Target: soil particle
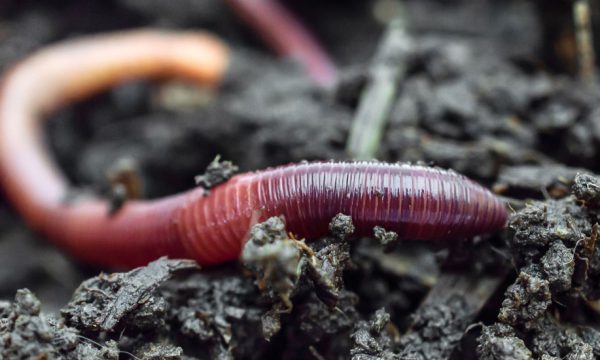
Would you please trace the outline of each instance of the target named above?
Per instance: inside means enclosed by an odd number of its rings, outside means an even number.
[[[381,245],[385,247],[385,249],[389,251],[398,243],[399,237],[397,233],[392,231],[388,231],[384,228],[380,226],[376,226],[373,228],[374,238],[378,240]]]
[[[521,338],[531,351],[531,355],[540,358],[592,359],[598,343],[596,334],[597,330],[585,330],[561,323],[558,316],[564,312],[561,317],[581,317],[574,308],[582,305],[582,297],[589,301],[598,299],[598,249],[596,242],[599,230],[597,225],[598,217],[595,206],[599,180],[593,175],[577,174],[571,182],[573,194],[562,199],[531,203],[511,216],[509,225],[513,233],[508,239],[508,244],[519,273],[514,283],[508,287],[497,319],[504,324],[493,325],[497,329],[511,324],[513,332],[509,338]],[[479,340],[478,353],[494,358],[489,328],[486,328]]]
[[[138,358],[146,360],[180,360],[183,352],[181,348],[168,344],[164,345],[160,344],[146,344],[136,351],[135,354]]]
[[[523,340],[516,336],[516,332],[511,326],[504,324],[493,324],[495,325],[483,327],[482,333],[478,339],[477,354],[480,360],[528,360],[532,359],[532,353],[526,346]]]
[[[600,331],[594,328],[586,326],[578,328],[578,332],[582,339],[591,346],[593,350],[594,356],[599,357],[600,355]]]
[[[572,280],[575,264],[573,251],[565,246],[563,242],[559,241],[555,241],[550,247],[546,253],[541,259],[542,270],[549,282],[550,286],[553,291],[565,291],[571,288]]]
[[[349,245],[345,242],[332,238],[324,238],[314,243],[313,247],[316,251],[316,257],[307,265],[307,274],[314,285],[314,290],[317,297],[327,305],[331,307],[337,306],[339,292],[344,286],[343,276],[345,271],[349,266],[351,262],[350,251]]]
[[[575,176],[574,183],[572,189],[574,196],[586,206],[595,209],[600,209],[600,180],[598,177],[588,174],[580,173]]]
[[[340,240],[344,240],[351,236],[354,232],[355,228],[352,222],[352,218],[347,215],[339,213],[333,218],[329,224],[329,230],[332,235],[340,239]]]
[[[313,341],[318,342],[326,335],[333,335],[344,331],[350,329],[358,318],[358,313],[354,307],[358,302],[358,297],[353,293],[346,290],[342,290],[339,295],[339,300],[334,309],[315,298],[305,302],[300,305],[294,318],[297,327],[309,338]]]
[[[104,331],[118,331],[117,325],[149,330],[160,328],[160,320],[157,324],[155,319],[162,319],[160,314],[165,312],[164,301],[156,297],[155,290],[165,281],[178,272],[186,270],[197,269],[196,263],[189,260],[169,260],[165,258],[160,258],[147,266],[138,268],[126,273],[103,274],[85,281],[80,286],[75,292],[71,301],[61,312],[67,323],[78,328],[93,332]],[[127,316],[127,324],[120,323]]]
[[[272,217],[262,223],[253,226],[250,233],[250,237],[243,249],[242,256],[242,261],[245,267],[253,273],[256,279],[258,287],[269,299],[280,299],[288,308],[292,307],[290,297],[297,287],[297,283],[302,271],[302,258],[312,254],[304,254],[299,242],[289,238],[286,232],[284,219],[280,217]]]
[[[109,340],[103,345],[99,347],[99,346],[93,343],[85,343],[81,345],[76,348],[75,353],[73,359],[92,359],[115,360],[119,360],[121,352],[119,350],[117,342],[113,340]]]
[[[213,161],[208,165],[204,173],[204,174],[196,176],[194,179],[196,184],[201,186],[207,191],[217,185],[222,183],[226,181],[238,172],[239,168],[230,161],[221,161],[218,154]]]
[[[442,302],[436,302],[426,306],[420,307],[413,316],[413,324],[410,332],[401,338],[400,342],[401,354],[402,358],[419,359],[444,359],[448,358],[463,336],[464,331],[470,320],[470,315],[466,310],[467,307],[465,301],[462,297],[454,295]]]
[[[253,226],[248,240],[242,252],[242,261],[245,267],[251,271],[262,294],[274,303],[272,309],[263,316],[263,333],[267,339],[279,331],[281,325],[280,314],[285,313],[290,313],[293,308],[291,298],[296,295],[314,291],[315,295],[329,307],[334,307],[338,301],[339,291],[343,285],[342,274],[350,259],[348,244],[327,238],[313,244],[311,248],[301,241],[289,237],[286,232],[284,219],[280,217],[272,217],[261,223]]]
[[[533,264],[545,273],[540,276],[550,281],[554,291],[565,291],[570,289],[569,283],[581,290],[590,299],[597,299],[600,293],[595,284],[600,271],[599,260],[599,250],[596,244],[599,230],[597,225],[591,225],[598,222],[598,215],[594,207],[595,191],[598,181],[594,176],[581,174],[576,176],[573,186],[573,195],[557,201],[553,200],[532,203],[512,216],[509,225],[514,232],[514,236],[508,240],[516,263],[522,266]]]
[[[167,317],[173,336],[183,338],[182,342],[186,355],[198,356],[202,358],[222,359],[237,358],[244,354],[255,354],[258,358],[266,349],[266,345],[261,334],[260,327],[261,316],[269,307],[265,304],[261,304],[260,295],[250,278],[242,277],[235,271],[218,269],[211,271],[194,272],[186,278],[179,281],[172,281],[165,284],[160,290],[161,294],[169,304]]]
[[[350,351],[353,360],[367,360],[384,359],[389,360],[402,358],[395,351],[398,340],[398,332],[390,321],[390,315],[383,309],[378,309],[369,321],[359,321],[350,337],[353,341],[353,345]]]
[[[546,317],[540,323],[539,330],[533,335],[531,348],[535,356],[541,357],[545,356],[550,357],[570,359],[594,359],[593,350],[592,346],[583,340],[579,335],[576,330],[568,325],[561,325],[554,318]]]
[[[356,309],[359,299],[357,295],[347,290],[341,290],[338,296],[338,300],[335,308],[330,307],[321,301],[313,294],[301,300],[297,305],[285,329],[286,337],[293,340],[287,344],[288,348],[283,357],[288,358],[301,358],[306,353],[306,349],[312,346],[316,349],[326,358],[334,358],[342,354],[346,355],[350,347],[348,335],[360,317]]]
[[[107,179],[111,188],[114,190],[119,187],[123,188],[127,199],[138,199],[143,198],[145,193],[142,180],[139,174],[138,164],[132,158],[119,158],[107,171]]]
[[[269,299],[280,299],[289,310],[292,306],[290,297],[302,287],[309,279],[319,299],[332,306],[336,305],[337,293],[343,283],[341,275],[350,258],[347,244],[326,240],[311,245],[318,251],[308,246],[304,242],[288,237],[285,228],[285,223],[283,217],[272,217],[262,223],[253,226],[248,240],[242,252],[242,262],[256,277],[258,286]]]
[[[79,359],[83,356],[103,356],[107,359],[118,359],[118,350],[114,344],[107,344],[106,348],[80,341],[80,337],[76,329],[65,326],[62,322],[40,312],[41,305],[39,300],[27,289],[17,291],[13,302],[4,301],[0,303],[0,358],[7,359],[45,358],[50,359]]]
[[[548,280],[543,279],[525,272],[521,272],[513,285],[509,286],[505,294],[505,298],[502,304],[498,317],[500,321],[513,325],[523,324],[526,328],[530,328],[536,325],[536,320],[543,316],[551,302],[551,295]]]
[[[554,241],[561,241],[571,249],[580,241],[584,240],[587,234],[592,234],[592,225],[585,210],[577,204],[573,196],[560,200],[550,200],[543,202],[534,202],[512,215],[509,221],[509,227],[515,234],[508,240],[515,260],[521,264],[533,261],[543,255]]]

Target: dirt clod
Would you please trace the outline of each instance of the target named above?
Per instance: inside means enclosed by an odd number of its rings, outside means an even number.
[[[520,268],[519,275],[513,284],[508,287],[497,319],[504,324],[495,324],[497,328],[506,325],[512,325],[511,339],[515,336],[523,340],[533,356],[544,358],[570,358],[592,359],[596,340],[593,332],[583,332],[559,321],[557,315],[568,306],[583,305],[580,299],[582,295],[587,299],[596,299],[599,293],[596,281],[598,274],[596,263],[598,249],[596,242],[598,235],[597,215],[595,205],[597,178],[591,175],[576,174],[572,187],[572,194],[562,199],[531,203],[511,216],[510,224],[513,234],[509,241],[514,263]],[[490,344],[490,333],[484,330],[478,350]]]
[[[189,260],[169,260],[164,258],[151,262],[148,266],[138,268],[126,273],[118,273],[107,275],[103,274],[85,281],[75,292],[71,301],[61,312],[67,323],[81,329],[92,331],[117,331],[117,326],[125,317],[129,317],[129,325],[135,327],[147,325],[150,330],[156,325],[152,319],[156,317],[161,318],[157,314],[165,311],[164,303],[159,299],[154,298],[154,291],[165,281],[178,272],[186,270],[198,269],[196,263]]]
[[[585,234],[591,234],[592,225],[587,214],[584,209],[577,205],[572,196],[561,200],[550,200],[543,202],[534,202],[510,217],[509,226],[514,232],[514,236],[509,240],[515,259],[520,263],[526,263],[534,260],[545,253],[549,245],[556,241],[561,241],[570,248],[574,247],[577,243],[585,238]]]
[[[351,335],[353,346],[350,352],[353,360],[398,359],[402,359],[395,351],[397,344],[397,334],[394,330],[393,325],[390,324],[390,315],[383,309],[378,309],[368,321],[360,321]]]
[[[579,173],[575,178],[574,185],[573,183],[572,189],[574,196],[580,201],[584,202],[585,205],[596,209],[600,208],[600,180],[598,177],[588,174],[583,173]]]
[[[180,281],[171,281],[159,290],[161,295],[168,303],[167,323],[171,325],[171,335],[185,339],[180,345],[184,348],[185,354],[210,354],[210,358],[231,358],[243,354],[253,353],[258,356],[266,350],[264,341],[260,331],[261,315],[268,310],[268,305],[264,304],[257,289],[250,278],[241,276],[233,271],[218,271],[209,271],[195,272]]]
[[[261,223],[253,226],[250,237],[242,252],[242,261],[246,268],[251,271],[256,280],[258,287],[265,297],[273,302],[272,309],[263,316],[263,333],[268,339],[279,331],[281,324],[280,314],[289,313],[293,310],[292,296],[314,290],[315,295],[324,303],[330,307],[336,306],[339,296],[339,291],[343,285],[342,274],[350,259],[348,245],[344,242],[325,240],[310,247],[303,242],[293,238],[289,238],[285,230],[285,223],[282,217],[272,217]]]
[[[152,344],[148,344],[140,348],[136,353],[136,357],[147,360],[180,360],[183,352],[181,348],[170,345]]]
[[[66,326],[57,319],[40,312],[40,301],[28,289],[22,289],[17,291],[13,302],[0,302],[0,358],[7,359],[50,358],[78,359],[82,356],[103,356],[107,359],[118,359],[118,349],[115,343],[108,343],[104,346],[93,345],[81,340],[78,330]]]
[[[340,213],[333,218],[329,224],[329,230],[331,234],[337,237],[341,240],[345,240],[355,232],[355,228],[352,222],[352,218],[350,216]]]
[[[575,264],[573,251],[565,246],[562,242],[556,240],[550,247],[541,260],[542,268],[545,275],[549,282],[550,286],[553,291],[565,291],[571,288],[572,279],[574,272],[574,268]]]
[[[421,307],[413,316],[413,321],[411,332],[401,338],[400,342],[402,351],[400,355],[404,358],[418,359],[437,358],[448,358],[456,346],[464,335],[464,330],[470,321],[470,318],[466,308],[465,300],[458,296],[453,296],[443,302],[433,303],[432,305]]]
[[[551,296],[548,281],[525,272],[521,272],[518,277],[515,283],[508,288],[498,316],[499,320],[514,325],[519,324],[523,324],[527,327],[532,327],[536,320],[542,316],[551,302]]]
[[[220,156],[216,156],[215,158],[207,167],[204,174],[195,176],[195,183],[203,187],[207,191],[213,187],[217,185],[226,181],[238,172],[239,168],[230,161],[221,161]]]
[[[512,359],[519,360],[527,360],[532,359],[532,353],[526,346],[523,340],[516,336],[515,330],[508,325],[502,324],[494,324],[494,325],[484,327],[481,335],[478,339],[477,354],[481,360],[508,360]]]
[[[392,231],[388,231],[384,228],[380,226],[375,226],[373,229],[374,238],[378,240],[382,246],[384,246],[387,251],[391,250],[398,243],[399,237],[397,233]]]
[[[272,217],[264,222],[253,226],[249,238],[242,252],[242,262],[256,277],[258,287],[271,299],[279,298],[288,308],[292,307],[290,300],[291,295],[296,289],[298,280],[302,272],[302,258],[313,254],[305,254],[298,240],[288,238],[285,228],[285,221],[279,217]]]

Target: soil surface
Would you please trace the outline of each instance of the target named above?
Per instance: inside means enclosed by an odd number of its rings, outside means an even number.
[[[353,239],[352,218],[340,215],[330,221],[331,236],[304,243],[290,236],[281,217],[254,226],[240,262],[200,271],[193,261],[161,259],[132,271],[93,268],[69,257],[31,230],[0,194],[0,358],[13,359],[231,359],[283,358],[288,359],[593,359],[600,356],[600,176],[600,93],[595,80],[579,79],[570,1],[460,1],[408,0],[399,8],[393,0],[317,1],[283,1],[321,40],[340,68],[339,82],[326,90],[314,84],[295,61],[274,56],[222,0],[124,0],[92,1],[0,2],[0,70],[4,71],[34,50],[58,40],[119,29],[142,27],[207,29],[221,36],[232,47],[234,59],[228,78],[218,92],[200,91],[180,83],[140,81],[119,86],[91,99],[64,108],[48,120],[46,132],[55,159],[79,190],[109,194],[111,173],[127,166],[141,183],[136,188],[144,198],[156,198],[200,185],[208,188],[239,172],[305,160],[347,159],[346,144],[362,92],[372,79],[378,51],[392,14],[399,10],[406,30],[402,50],[397,56],[396,93],[376,156],[379,161],[423,162],[464,173],[505,197],[511,209],[509,227],[501,233],[443,244],[419,244],[377,227],[372,239]],[[591,13],[600,20],[598,8]]]

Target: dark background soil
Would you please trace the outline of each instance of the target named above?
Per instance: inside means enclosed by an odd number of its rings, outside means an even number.
[[[47,133],[57,161],[76,185],[100,191],[106,187],[106,174],[119,160],[133,159],[143,179],[146,198],[158,197],[194,187],[194,179],[217,154],[235,163],[243,171],[304,160],[345,158],[345,144],[368,69],[385,26],[377,11],[391,1],[288,1],[284,2],[317,34],[340,67],[340,83],[328,91],[315,86],[295,62],[273,56],[221,0],[121,0],[89,2],[47,1],[0,2],[0,68],[4,70],[42,45],[81,35],[135,27],[190,28],[208,29],[225,39],[234,51],[234,69],[218,93],[193,93],[182,101],[168,94],[191,91],[178,84],[141,81],[120,86],[90,100],[63,109],[48,122]],[[387,161],[422,161],[461,172],[517,200],[567,196],[578,167],[592,173],[600,168],[597,155],[600,148],[599,90],[577,81],[570,1],[471,1],[416,0],[404,2],[412,48],[402,56],[407,65],[377,159]],[[321,329],[310,321],[323,320],[332,312],[308,293],[295,299],[295,312],[283,322],[283,329],[268,343],[256,333],[235,334],[237,350],[224,350],[211,340],[214,335],[149,336],[146,328],[129,334],[129,343],[115,335],[104,335],[72,320],[69,324],[100,343],[117,338],[121,350],[137,349],[141,344],[160,341],[183,347],[185,355],[202,358],[231,355],[242,358],[350,357],[379,358],[385,349],[408,358],[475,358],[479,328],[462,337],[466,326],[481,321],[487,325],[495,323],[508,285],[524,281],[521,269],[535,265],[542,253],[521,260],[511,231],[480,241],[466,241],[450,250],[438,245],[401,244],[390,254],[383,254],[376,242],[354,243],[351,250],[354,265],[347,269],[338,307],[348,315]],[[0,196],[0,299],[13,300],[17,289],[28,288],[41,300],[42,311],[51,314],[66,306],[79,284],[101,271],[69,258],[30,230]],[[186,309],[192,314],[216,311],[194,303],[193,299],[212,299],[231,318],[232,307],[248,312],[242,322],[256,322],[266,310],[258,301],[251,279],[244,277],[235,263],[168,283],[162,297],[178,309],[167,321],[178,335],[176,318]],[[423,312],[417,309],[438,276],[446,267],[463,274],[503,274],[497,289],[490,292],[481,312],[461,323],[448,320],[435,326],[423,319],[442,319],[451,312],[445,308]],[[573,352],[565,345],[553,353],[535,341],[524,320],[502,320],[509,327],[500,338],[522,338],[535,355],[567,356]],[[387,324],[384,314],[373,315],[383,306],[398,332],[397,339],[377,339],[381,352],[356,351],[362,332],[373,337]],[[571,306],[579,315],[566,322],[593,325],[598,316],[579,302]],[[433,353],[427,339],[449,338],[458,333],[450,351]],[[420,326],[442,331],[442,335],[399,336]],[[591,237],[594,213],[584,211],[582,233]],[[519,222],[517,232],[533,231],[534,224]],[[556,213],[561,214],[572,203],[558,203]],[[452,300],[443,306],[461,306],[461,300]],[[590,295],[598,285],[591,283],[585,293]],[[503,330],[489,327],[484,331],[499,333]]]

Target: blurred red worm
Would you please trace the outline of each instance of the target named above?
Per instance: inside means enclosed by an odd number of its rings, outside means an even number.
[[[282,55],[295,58],[300,62],[311,77],[318,83],[325,86],[331,85],[336,77],[336,68],[332,60],[308,30],[283,6],[276,0],[226,0],[230,5],[262,38],[273,50]]]
[[[64,203],[70,186],[49,156],[42,139],[42,121],[47,114],[72,101],[86,97],[126,80],[141,77],[182,77],[206,86],[217,85],[227,69],[227,49],[220,41],[206,34],[150,31],[130,31],[70,41],[43,49],[15,66],[5,77],[0,88],[0,181],[9,199],[30,224],[75,256],[90,263],[109,266],[137,266],[164,255],[174,258],[194,258],[202,265],[212,265],[238,258],[252,222],[276,215],[285,215],[288,230],[300,236],[311,238],[326,234],[329,220],[339,212],[352,215],[358,235],[370,235],[374,225],[381,225],[407,239],[443,239],[463,237],[498,230],[505,225],[507,214],[501,201],[486,189],[456,173],[418,166],[377,163],[311,163],[291,165],[238,175],[211,190],[208,196],[199,188],[177,195],[150,201],[128,201],[115,215],[108,215],[108,201],[86,198],[71,204]]]

